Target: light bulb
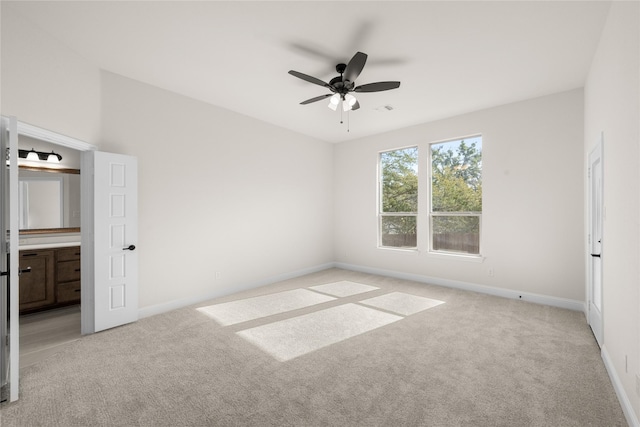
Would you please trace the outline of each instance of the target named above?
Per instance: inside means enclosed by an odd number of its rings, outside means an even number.
[[[340,101],[340,95],[336,93],[330,99],[330,101],[328,105],[329,108],[335,111],[337,110],[337,107]]]
[[[357,101],[355,97],[352,95],[351,94],[347,94],[345,97],[345,100],[348,104],[350,108],[354,106]]]
[[[347,94],[344,99],[343,104],[343,111],[350,111],[357,101],[355,97],[351,94]]]
[[[27,155],[26,160],[33,161],[38,161],[39,159],[37,152],[33,149],[29,151]]]
[[[56,154],[52,151],[48,156],[47,161],[50,162],[55,163],[59,163],[60,161],[60,160],[57,154]]]

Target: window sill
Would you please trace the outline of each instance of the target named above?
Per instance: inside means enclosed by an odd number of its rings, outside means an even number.
[[[410,248],[394,247],[382,246],[378,246],[378,249],[396,252],[400,252],[411,253],[417,254],[419,252],[417,248]]]
[[[438,259],[469,262],[480,263],[484,262],[485,258],[481,255],[470,255],[450,253],[434,252],[430,251],[426,253],[429,258]]]

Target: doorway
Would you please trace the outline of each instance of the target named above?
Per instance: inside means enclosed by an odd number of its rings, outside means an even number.
[[[589,299],[588,304],[588,321],[599,346],[602,347],[603,341],[603,315],[602,311],[603,285],[603,222],[604,218],[603,177],[603,134],[600,140],[589,156],[588,177],[589,241],[589,248],[588,295]]]
[[[19,268],[21,272],[19,289],[20,333],[20,370],[47,358],[81,336],[80,305],[81,301],[80,274],[80,247],[81,237],[80,216],[81,202],[80,179],[80,151],[24,135],[18,134],[18,165],[19,190],[18,194],[20,231],[19,242]],[[31,152],[57,154],[35,156],[31,159],[26,155]]]

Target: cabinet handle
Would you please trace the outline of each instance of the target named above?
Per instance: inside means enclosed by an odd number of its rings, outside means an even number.
[[[27,257],[38,256],[38,253],[29,253],[25,254],[22,254],[22,257]]]
[[[82,269],[78,268],[73,271],[77,272],[81,272],[79,271]]]
[[[73,291],[75,292],[81,292],[81,290],[80,289],[76,289],[76,290]]]

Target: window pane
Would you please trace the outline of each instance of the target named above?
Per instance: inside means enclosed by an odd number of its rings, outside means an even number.
[[[382,246],[395,247],[408,247],[415,248],[417,240],[416,237],[416,216],[383,216],[381,219],[381,242]]]
[[[480,218],[477,216],[432,216],[432,246],[433,250],[453,252],[458,252],[470,254],[479,254],[480,230]]]
[[[411,148],[397,150],[381,153],[380,156],[382,171],[382,187],[381,191],[382,207],[382,212],[417,212],[418,184],[418,151],[416,146]]]
[[[457,140],[431,145],[432,173],[432,193],[432,212],[482,212],[482,182],[481,178],[482,166],[482,140],[480,136],[461,140]]]

